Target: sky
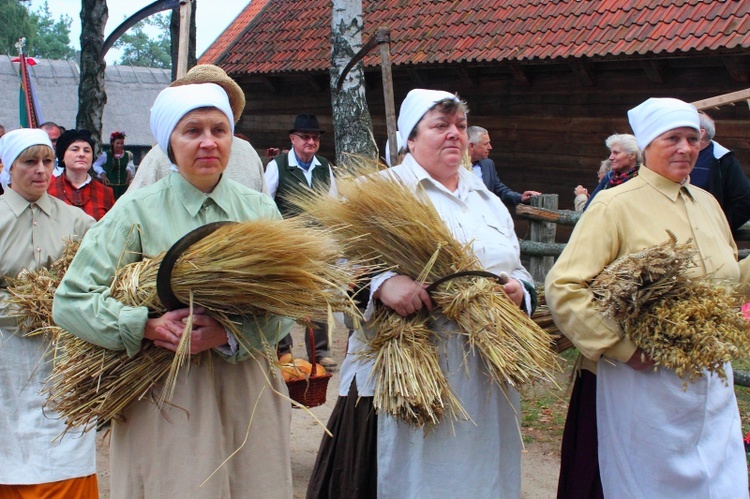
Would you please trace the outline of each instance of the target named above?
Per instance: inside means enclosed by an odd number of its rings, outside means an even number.
[[[237,16],[245,6],[249,4],[251,0],[195,0],[197,6],[196,29],[196,53],[198,58],[221,33]],[[124,20],[142,8],[152,3],[155,0],[108,0],[109,15],[105,30],[105,39]],[[78,50],[80,33],[80,0],[46,0],[53,18],[57,20],[63,13],[72,19],[70,38],[72,46]],[[115,49],[110,49],[107,55],[106,60],[109,65],[114,64],[120,56]],[[30,11],[36,11],[44,4],[45,0],[31,0]]]

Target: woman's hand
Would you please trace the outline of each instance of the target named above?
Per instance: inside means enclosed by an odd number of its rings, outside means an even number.
[[[109,186],[110,184],[110,183],[107,177],[106,173],[101,173],[99,176],[99,177],[101,181],[105,186]]]
[[[655,364],[654,361],[639,348],[635,352],[627,362],[630,367],[637,371],[647,370],[645,369],[653,368]]]
[[[425,306],[430,312],[433,308],[432,300],[426,290],[426,285],[418,283],[409,277],[404,275],[396,275],[383,282],[373,296],[373,298],[378,299],[386,306],[392,309],[400,316],[406,317],[420,310]]]
[[[524,286],[519,280],[515,279],[510,279],[507,283],[503,285],[503,290],[507,295],[516,305],[520,307],[524,299]]]
[[[157,318],[147,320],[144,333],[144,337],[153,341],[155,345],[172,351],[176,351],[185,329],[190,310],[185,308],[168,312]],[[194,309],[192,318],[191,351],[193,355],[218,346],[227,344],[227,333],[223,326],[214,319],[206,314],[204,308],[198,307]]]

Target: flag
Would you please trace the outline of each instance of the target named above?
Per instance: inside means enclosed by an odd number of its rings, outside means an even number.
[[[25,56],[21,50],[20,56],[12,60],[12,62],[19,62],[20,89],[19,94],[19,115],[21,127],[28,128],[36,128],[42,120],[39,110],[39,106],[33,86],[33,83],[29,75],[28,67],[36,64],[36,60]]]

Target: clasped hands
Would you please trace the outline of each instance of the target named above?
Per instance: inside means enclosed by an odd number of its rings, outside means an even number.
[[[147,320],[143,337],[153,341],[155,345],[172,351],[176,351],[185,329],[190,312],[189,307],[168,312],[157,318]],[[194,307],[192,317],[191,346],[191,356],[228,343],[227,333],[224,327],[217,321],[205,313],[205,309],[201,307]]]

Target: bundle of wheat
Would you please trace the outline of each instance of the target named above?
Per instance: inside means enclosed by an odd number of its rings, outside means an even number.
[[[236,315],[250,316],[281,315],[302,320],[329,320],[334,310],[356,315],[356,308],[345,291],[357,279],[351,269],[353,261],[342,263],[341,245],[326,230],[307,226],[300,220],[257,220],[223,226],[188,247],[176,261],[171,275],[171,292],[183,303],[202,307],[235,335],[244,349],[253,350],[244,340],[231,316]],[[140,352],[130,359],[124,351],[111,351],[85,342],[57,328],[51,328],[54,357],[53,373],[46,389],[49,395],[49,405],[65,419],[68,427],[83,426],[87,429],[104,424],[115,417],[133,400],[143,397],[155,383],[167,375],[174,382],[177,369],[186,362],[187,353],[176,355],[145,340]],[[111,286],[112,297],[130,306],[144,306],[157,313],[165,311],[157,291],[157,275],[164,254],[133,263],[118,270]],[[161,402],[168,400],[174,383],[166,382]],[[51,325],[51,300],[41,313]],[[39,291],[53,293],[60,279]]]
[[[481,266],[470,246],[457,242],[425,194],[412,190],[396,178],[381,174],[337,180],[340,200],[318,193],[300,193],[293,202],[312,220],[336,231],[337,236],[347,241],[349,254],[359,260],[368,261],[381,270],[390,269],[423,282],[433,282],[458,272],[481,270]],[[469,345],[481,355],[489,378],[500,386],[521,384],[540,379],[552,379],[550,371],[558,368],[555,358],[549,347],[548,336],[502,292],[502,288],[492,279],[474,276],[445,281],[431,295],[446,317],[458,324],[458,334],[466,334]],[[465,414],[458,401],[451,394],[437,361],[434,336],[425,325],[428,318],[425,314],[418,314],[405,320],[395,317],[395,311],[380,309],[371,322],[378,335],[371,347],[375,359],[376,391],[374,403],[378,409],[415,425],[436,424],[445,413],[457,418]]]
[[[78,240],[67,240],[63,254],[48,267],[41,267],[34,271],[25,269],[15,278],[8,277],[8,291],[10,295],[10,301],[19,311],[20,319],[19,326],[26,336],[31,336],[48,332],[53,323],[51,313],[54,294],[57,287],[80,245]]]
[[[750,338],[747,321],[743,317],[732,293],[722,284],[713,282],[711,276],[695,277],[689,275],[697,249],[690,241],[679,245],[673,233],[668,232],[668,240],[639,252],[619,258],[606,267],[588,286],[595,299],[595,304],[606,316],[618,322],[628,338],[659,366],[672,369],[682,378],[691,381],[703,375],[703,371],[714,372],[726,380],[723,363],[750,354]]]

